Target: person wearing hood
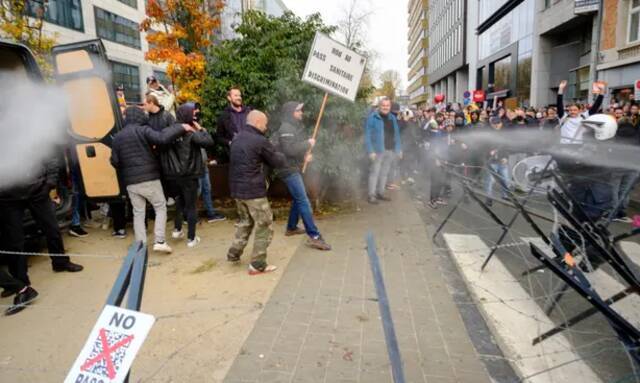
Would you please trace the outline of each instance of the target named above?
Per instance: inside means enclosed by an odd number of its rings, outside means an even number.
[[[268,118],[264,113],[254,110],[247,115],[247,129],[240,132],[232,142],[230,155],[229,183],[231,195],[235,200],[239,218],[237,223],[235,236],[232,244],[227,254],[227,261],[238,264],[254,228],[255,232],[252,257],[249,266],[249,274],[253,275],[275,271],[277,266],[267,264],[267,250],[273,236],[273,216],[267,196],[267,186],[265,170],[265,165],[275,169],[283,168],[286,164],[286,159],[265,136],[267,129]]]
[[[391,102],[388,98],[384,98],[380,101],[378,110],[368,116],[365,126],[365,145],[367,153],[371,161],[371,165],[369,173],[368,192],[368,202],[371,204],[377,204],[379,200],[386,201],[390,201],[389,197],[385,196],[385,188],[392,164],[395,157],[402,158],[402,146],[401,142],[400,131],[397,120],[391,112]]]
[[[308,151],[316,145],[315,139],[308,137],[303,126],[304,104],[295,101],[291,101],[284,104],[282,108],[282,119],[280,127],[276,135],[280,150],[286,155],[286,166],[276,172],[277,176],[285,182],[292,198],[292,202],[285,234],[287,236],[307,234],[309,238],[307,245],[315,249],[328,251],[332,248],[323,238],[314,222],[312,209],[307,194],[301,170],[305,162],[312,162],[312,156]],[[297,227],[301,218],[305,229]]]
[[[147,200],[153,207],[155,212],[155,221],[154,230],[155,238],[153,250],[159,252],[170,253],[172,250],[165,241],[165,234],[167,217],[166,202],[161,183],[161,171],[157,158],[152,149],[152,145],[166,145],[187,132],[193,131],[193,128],[187,125],[174,125],[159,132],[148,126],[148,117],[142,109],[132,106],[125,109],[125,128],[115,135],[112,145],[111,164],[117,170],[121,183],[125,186],[133,208],[134,218],[134,230],[136,241],[147,242],[145,218]]]
[[[227,155],[230,149],[231,142],[235,136],[245,128],[247,115],[251,110],[251,108],[243,105],[242,93],[239,87],[234,86],[229,89],[227,93],[227,98],[229,105],[225,108],[217,119],[215,140],[223,146],[226,150],[225,156]],[[222,158],[222,160],[228,160],[228,158]]]
[[[184,234],[182,230],[183,216],[188,222],[187,247],[192,248],[199,244],[200,238],[196,236],[196,225],[197,221],[196,204],[199,184],[199,180],[205,172],[205,166],[202,155],[201,149],[214,146],[214,142],[210,134],[200,126],[195,119],[199,111],[195,103],[189,102],[180,106],[176,112],[177,124],[190,126],[193,130],[185,135],[177,138],[174,142],[161,148],[161,161],[163,173],[167,180],[175,184],[177,193],[176,202],[176,212],[175,225],[171,236],[175,239],[183,238]]]

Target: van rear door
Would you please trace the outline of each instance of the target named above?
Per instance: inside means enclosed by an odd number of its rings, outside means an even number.
[[[115,169],[110,164],[112,137],[124,126],[111,80],[111,68],[106,55],[106,51],[100,39],[92,40],[57,46],[52,49],[55,79],[65,92],[68,99],[68,104],[69,134],[72,139],[71,153],[72,161],[79,166],[85,194],[89,198],[96,200],[107,200],[119,196],[122,192]]]

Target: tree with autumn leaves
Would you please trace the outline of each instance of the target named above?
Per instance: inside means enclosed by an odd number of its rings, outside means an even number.
[[[150,48],[144,57],[153,63],[167,63],[167,73],[177,90],[177,98],[179,103],[189,100],[199,101],[202,87],[206,72],[206,53],[220,27],[220,14],[224,6],[224,0],[148,0],[146,9],[147,17],[141,24],[141,30],[147,32],[147,40]]]
[[[34,54],[37,62],[44,76],[48,79],[52,74],[52,66],[49,60],[49,55],[56,41],[55,35],[46,35],[43,31],[46,0],[0,0],[0,37],[23,44],[29,48]]]

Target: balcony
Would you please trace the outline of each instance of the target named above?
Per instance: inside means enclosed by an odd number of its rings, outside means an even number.
[[[574,11],[575,14],[579,14],[581,15],[590,13],[597,12],[599,8],[599,0],[575,0]]]

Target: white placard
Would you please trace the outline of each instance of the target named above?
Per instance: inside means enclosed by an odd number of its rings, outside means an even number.
[[[119,383],[124,381],[135,358],[156,319],[151,315],[129,310],[114,306],[106,305],[92,330],[83,348],[63,383]]]
[[[338,42],[319,32],[317,32],[303,73],[302,80],[323,90],[337,96],[342,97],[351,101],[355,101],[361,78],[363,74],[366,64],[366,57],[357,53]]]

